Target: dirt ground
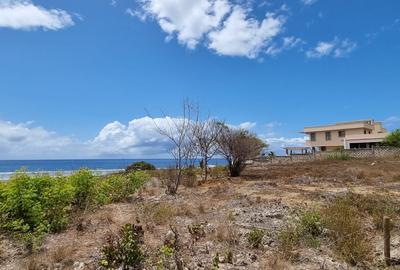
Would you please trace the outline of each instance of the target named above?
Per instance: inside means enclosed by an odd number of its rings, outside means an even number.
[[[400,199],[400,160],[351,160],[349,161],[324,161],[278,165],[266,164],[248,167],[240,178],[213,179],[196,187],[180,187],[176,196],[166,195],[160,181],[154,177],[138,194],[132,195],[127,201],[104,206],[99,209],[76,218],[64,232],[47,236],[41,249],[36,254],[28,254],[21,246],[6,235],[2,235],[0,253],[0,269],[41,269],[40,265],[46,265],[53,269],[98,269],[102,246],[108,234],[115,234],[126,223],[141,223],[145,232],[145,252],[147,256],[146,269],[155,269],[161,255],[159,250],[170,235],[171,225],[179,232],[180,253],[185,269],[217,269],[212,265],[217,257],[219,269],[371,269],[383,269],[383,239],[379,233],[371,234],[371,240],[374,244],[374,259],[370,264],[361,266],[350,266],[334,254],[330,247],[330,243],[323,242],[319,248],[301,248],[295,261],[281,260],[278,250],[277,232],[287,224],[293,214],[302,209],[317,207],[349,191],[362,194],[376,193],[396,196]],[[267,231],[259,248],[249,247],[246,234],[256,228]],[[396,225],[392,237],[392,256],[400,260],[400,235]],[[197,236],[188,232],[191,225],[201,230]],[[233,257],[230,262],[226,262],[225,257],[230,252]]]

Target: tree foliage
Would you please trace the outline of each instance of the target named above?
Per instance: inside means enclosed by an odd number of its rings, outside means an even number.
[[[396,147],[400,147],[400,129],[396,129],[388,135],[385,139],[383,143],[384,145]]]
[[[224,156],[228,163],[228,167],[231,177],[235,177],[239,176],[245,167],[247,161],[255,158],[259,156],[262,151],[267,145],[253,133],[246,130],[240,129],[234,129],[227,126],[223,124],[220,124],[222,127],[218,140],[219,150],[220,154]]]

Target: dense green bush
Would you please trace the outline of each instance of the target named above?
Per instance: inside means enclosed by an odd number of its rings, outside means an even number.
[[[131,173],[129,172],[138,171],[145,171],[156,170],[156,168],[153,164],[143,161],[139,161],[141,162],[136,162],[130,165],[126,168],[126,172]]]
[[[102,258],[100,261],[101,266],[107,269],[131,269],[138,270],[143,269],[144,261],[145,257],[142,248],[144,232],[141,226],[137,226],[132,224],[125,224],[122,228],[119,234],[117,235],[112,234],[108,236],[106,245],[102,249]]]
[[[82,209],[93,208],[100,205],[120,200],[137,191],[149,177],[145,172],[135,172],[128,175],[113,175],[102,177],[93,175],[91,171],[87,169],[83,169],[68,177],[60,176],[53,177],[46,175],[31,176],[23,172],[16,173],[8,182],[0,183],[0,227],[11,232],[25,240],[29,247],[39,244],[42,237],[49,232],[58,232],[64,229],[68,223],[70,208],[75,207]]]
[[[74,203],[78,208],[82,209],[86,209],[90,206],[94,204],[96,200],[96,185],[97,179],[89,169],[82,169],[70,176],[70,180],[74,188],[75,195],[74,196]]]
[[[38,242],[45,233],[50,232],[57,232],[63,229],[68,223],[68,209],[72,201],[74,194],[74,190],[69,181],[64,177],[59,176],[55,177],[45,176],[30,176],[24,173],[17,173],[6,184],[2,184],[1,191],[0,211],[1,215],[1,227],[16,233],[21,236],[31,246]]]
[[[136,191],[149,179],[149,175],[144,172],[140,171],[136,171],[128,175],[124,175],[118,174],[112,175],[99,179],[99,183],[97,185],[96,196],[96,200],[97,204],[103,204],[120,201]]]

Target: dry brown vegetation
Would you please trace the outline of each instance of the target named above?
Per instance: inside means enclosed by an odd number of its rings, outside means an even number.
[[[124,224],[142,224],[144,231],[144,249],[146,269],[176,269],[179,263],[188,269],[370,269],[384,269],[383,256],[383,245],[381,221],[384,214],[393,219],[392,240],[392,253],[394,265],[400,257],[399,214],[400,176],[400,160],[360,160],[338,161],[332,160],[296,164],[252,166],[247,168],[240,178],[221,177],[221,172],[216,173],[210,172],[210,180],[191,187],[181,187],[175,196],[166,195],[161,179],[167,172],[154,172],[152,180],[139,192],[123,202],[106,205],[87,213],[78,215],[64,232],[47,235],[41,248],[33,254],[29,254],[16,240],[2,233],[0,269],[98,269],[102,248],[108,234],[116,234]]]

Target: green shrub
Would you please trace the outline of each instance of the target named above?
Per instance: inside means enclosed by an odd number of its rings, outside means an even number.
[[[294,249],[302,244],[311,247],[319,247],[319,238],[323,231],[322,218],[319,212],[315,210],[309,210],[302,213],[298,219],[294,221],[289,223],[287,227],[278,233],[279,244],[279,248],[282,255],[287,259],[292,259],[294,255],[293,253]]]
[[[44,175],[40,176],[30,176],[24,173],[17,173],[6,184],[2,184],[1,191],[0,211],[1,215],[1,227],[10,231],[22,237],[27,243],[29,248],[39,243],[44,234],[48,232],[57,232],[63,229],[68,223],[68,209],[74,194],[73,188],[69,182],[65,177],[52,177]]]
[[[89,169],[81,169],[69,177],[70,179],[75,191],[74,200],[74,204],[80,209],[86,209],[90,207],[95,203],[96,199],[96,178],[93,174]]]
[[[331,241],[335,243],[334,248],[337,254],[350,264],[354,265],[360,262],[367,261],[370,259],[370,253],[372,249],[370,242],[367,238],[362,224],[363,224],[359,211],[352,200],[349,200],[349,196],[344,198],[338,198],[324,210],[323,220],[325,227],[329,230]]]
[[[112,234],[108,236],[106,245],[102,249],[102,258],[100,261],[101,266],[107,269],[115,269],[119,268],[124,269],[130,269],[139,270],[143,268],[145,257],[142,249],[144,232],[141,226],[137,226],[132,224],[127,224],[123,226],[118,235]]]
[[[387,146],[400,147],[400,129],[395,129],[397,130],[392,131],[385,139],[382,144]]]
[[[139,161],[141,162],[136,162],[128,166],[125,171],[128,173],[130,173],[136,171],[147,171],[156,170],[156,168],[153,164],[143,161]]]
[[[314,210],[310,210],[303,213],[300,218],[299,223],[299,231],[300,235],[306,242],[306,244],[313,246],[316,244],[318,244],[316,240],[321,235],[323,231],[322,220],[321,216],[319,212]]]
[[[97,204],[103,204],[120,201],[136,191],[143,186],[145,182],[149,179],[149,175],[144,172],[138,171],[128,174],[130,175],[122,175],[120,174],[110,175],[98,180],[96,195],[96,200]]]
[[[30,176],[23,172],[16,173],[7,183],[0,183],[0,227],[13,233],[26,241],[29,249],[37,246],[44,235],[49,232],[58,232],[64,229],[68,225],[69,212],[70,208],[74,205],[81,209],[85,209],[91,207],[120,200],[137,191],[145,182],[149,177],[145,172],[135,172],[128,175],[112,175],[104,177],[94,176],[88,169],[82,169],[69,177],[59,176],[52,177],[47,175]]]
[[[248,242],[252,248],[258,248],[261,246],[263,238],[265,235],[266,234],[264,230],[258,229],[253,229],[247,234],[247,238]]]

